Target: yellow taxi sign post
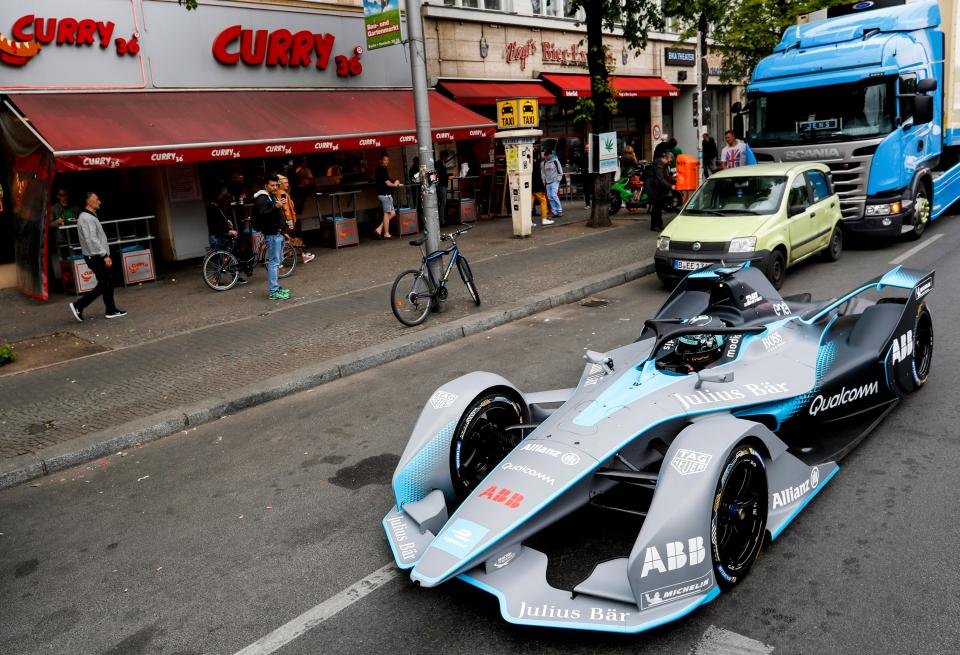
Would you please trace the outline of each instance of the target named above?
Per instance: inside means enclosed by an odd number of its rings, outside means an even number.
[[[519,100],[519,125],[523,128],[535,128],[539,126],[539,113],[538,100],[534,98],[524,98]]]
[[[497,107],[498,129],[514,129],[520,127],[519,118],[519,101],[516,99],[511,99],[507,100],[497,100]]]

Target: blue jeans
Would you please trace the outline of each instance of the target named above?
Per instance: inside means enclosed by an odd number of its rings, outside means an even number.
[[[279,270],[283,254],[285,240],[283,235],[266,236],[267,250],[267,274],[268,292],[273,293],[280,289],[279,281]]]
[[[562,207],[559,199],[558,192],[560,181],[550,182],[545,184],[547,198],[553,213],[558,216],[562,214]]]

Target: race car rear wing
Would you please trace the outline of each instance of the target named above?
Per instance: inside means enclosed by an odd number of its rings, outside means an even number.
[[[802,320],[808,324],[815,323],[855,297],[862,293],[871,290],[879,291],[886,287],[912,290],[917,301],[933,290],[935,271],[905,268],[898,266],[883,275],[877,277],[855,290],[835,300],[824,306],[815,308],[802,316]]]

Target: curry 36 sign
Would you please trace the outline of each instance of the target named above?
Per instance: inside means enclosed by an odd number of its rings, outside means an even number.
[[[332,9],[295,9],[250,3],[237,5],[204,4],[198,12],[188,12],[176,2],[153,0],[8,0],[0,1],[0,90],[252,88],[408,87],[410,71],[403,57],[390,56],[389,50],[367,52],[365,20],[356,14]]]

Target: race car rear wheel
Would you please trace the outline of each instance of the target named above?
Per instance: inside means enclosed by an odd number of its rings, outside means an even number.
[[[522,432],[518,430],[506,431],[507,427],[524,423],[524,409],[522,404],[506,392],[494,390],[480,395],[467,407],[456,429],[451,446],[451,475],[456,496],[461,500],[467,497],[486,476],[494,470],[522,439]]]
[[[757,450],[746,444],[740,444],[730,455],[718,481],[712,512],[711,534],[713,566],[718,584],[725,590],[732,588],[745,576],[760,553],[765,537],[768,498],[766,473],[763,458]]]
[[[917,308],[912,331],[912,352],[909,356],[910,366],[909,371],[899,370],[895,371],[893,378],[897,389],[903,394],[909,393],[918,389],[924,384],[929,374],[932,362],[933,346],[934,341],[931,315],[926,303],[921,302]]]

